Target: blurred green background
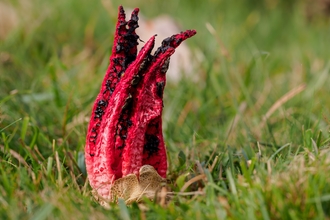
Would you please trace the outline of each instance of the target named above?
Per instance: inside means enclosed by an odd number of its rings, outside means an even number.
[[[37,1],[8,1],[16,10],[20,24],[1,42],[1,96],[2,125],[5,126],[18,119],[28,116],[34,125],[49,139],[66,138],[73,147],[83,147],[86,125],[72,126],[73,130],[68,131],[65,126],[77,116],[87,117],[107,66],[111,49],[118,4],[130,8],[139,7],[143,15],[148,19],[161,14],[168,14],[176,20],[182,29],[196,29],[198,34],[187,42],[196,55],[202,58],[193,74],[199,77],[198,83],[184,80],[178,85],[169,85],[166,91],[165,119],[168,127],[166,134],[175,141],[186,141],[195,132],[208,139],[213,138],[224,140],[229,135],[222,130],[229,127],[236,115],[247,119],[238,121],[238,127],[258,139],[270,133],[257,128],[263,116],[278,99],[292,89],[302,84],[307,84],[306,92],[290,101],[290,105],[285,105],[297,118],[301,117],[306,119],[301,121],[292,120],[288,123],[288,118],[282,115],[269,126],[282,130],[293,129],[290,123],[299,123],[298,131],[303,124],[309,127],[325,111],[327,115],[328,93],[327,80],[329,51],[327,45],[329,41],[329,15],[325,1],[248,1],[206,1],[202,3],[198,1],[134,1],[66,1],[47,2]],[[177,119],[188,101],[192,103],[187,115],[178,127]],[[238,109],[240,105],[248,105],[240,116]],[[285,134],[281,133],[279,138],[286,142]],[[215,32],[211,33],[206,25],[212,26]],[[326,129],[327,123],[319,124],[320,128]],[[235,139],[242,144],[246,142],[245,134],[241,141]],[[5,131],[10,132],[16,126],[12,126]]]

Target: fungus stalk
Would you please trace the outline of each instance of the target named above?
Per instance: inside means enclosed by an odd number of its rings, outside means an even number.
[[[163,137],[162,126],[163,92],[166,82],[166,74],[171,56],[180,43],[196,34],[195,30],[189,30],[165,39],[152,56],[151,52],[154,46],[155,36],[151,37],[137,55],[137,48],[139,37],[135,31],[138,26],[138,15],[139,9],[134,10],[129,21],[125,21],[125,10],[120,5],[113,47],[109,65],[102,83],[101,89],[95,101],[87,133],[85,151],[86,166],[90,184],[94,191],[94,195],[102,202],[106,203],[115,201],[119,198],[123,198],[128,203],[140,200],[143,195],[153,199],[155,191],[166,181],[167,163],[166,150]]]

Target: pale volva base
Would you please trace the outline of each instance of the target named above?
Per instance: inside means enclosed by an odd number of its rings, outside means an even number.
[[[123,199],[126,204],[130,204],[134,202],[140,202],[143,198],[147,198],[151,200],[155,198],[156,193],[161,189],[161,187],[166,185],[166,179],[161,177],[153,167],[149,165],[145,165],[140,168],[139,174],[139,178],[134,174],[130,174],[115,181],[114,182],[111,188],[111,192],[110,201],[102,198],[98,195],[96,190],[93,191],[93,195],[102,206],[109,208],[109,203],[118,201],[118,199]]]

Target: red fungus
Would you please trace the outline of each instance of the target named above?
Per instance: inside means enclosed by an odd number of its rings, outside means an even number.
[[[100,197],[107,200],[112,200],[111,189],[115,180],[134,174],[138,177],[140,168],[144,165],[152,165],[161,177],[165,178],[167,169],[166,151],[162,131],[162,124],[163,92],[166,80],[166,72],[168,68],[170,57],[182,41],[196,34],[195,30],[189,30],[165,39],[155,53],[151,55],[154,44],[155,36],[151,37],[137,56],[138,35],[134,32],[138,25],[138,9],[133,10],[130,21],[126,22],[124,9],[120,5],[114,42],[109,66],[102,84],[100,92],[95,100],[87,134],[85,151],[86,165],[90,184]]]

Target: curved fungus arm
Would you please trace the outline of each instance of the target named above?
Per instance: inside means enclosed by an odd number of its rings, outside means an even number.
[[[151,52],[154,46],[155,36],[151,37],[137,56],[138,35],[134,32],[138,25],[138,9],[133,10],[130,21],[126,21],[124,9],[120,5],[113,47],[109,66],[106,73],[99,93],[95,101],[87,133],[85,151],[86,166],[90,183],[97,196],[107,201],[112,201],[119,195],[124,195],[132,201],[132,197],[125,192],[118,192],[118,183],[126,185],[125,181],[132,181],[139,185],[140,171],[147,165],[151,166],[155,171],[161,182],[166,178],[167,165],[166,150],[163,137],[162,127],[163,92],[166,82],[166,72],[168,68],[170,57],[182,42],[196,34],[195,30],[189,30],[165,39],[152,56]],[[143,180],[148,174],[143,173]],[[152,171],[151,175],[156,176]]]

